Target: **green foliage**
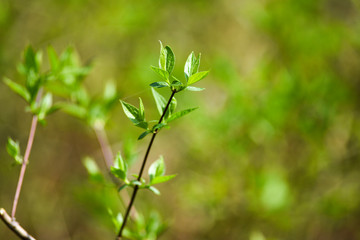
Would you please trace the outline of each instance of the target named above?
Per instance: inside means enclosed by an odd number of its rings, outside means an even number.
[[[129,182],[127,178],[127,171],[128,167],[126,163],[123,159],[120,153],[120,151],[116,156],[115,160],[114,165],[115,166],[111,167],[111,171],[114,175],[115,176],[120,179],[126,183],[128,183]]]
[[[141,98],[139,98],[140,102],[140,106],[141,107],[137,108],[134,106],[121,100],[120,101],[124,111],[127,117],[132,121],[135,126],[145,129],[148,129],[148,124],[145,120],[144,106],[143,105]]]
[[[89,157],[85,157],[82,162],[88,173],[91,180],[93,180],[97,182],[103,183],[104,182],[104,178],[98,166],[94,160],[95,159],[93,159]]]
[[[9,137],[7,143],[6,148],[9,155],[14,159],[16,164],[22,164],[23,160],[23,158],[20,152],[20,148],[19,143],[17,140],[16,142]]]

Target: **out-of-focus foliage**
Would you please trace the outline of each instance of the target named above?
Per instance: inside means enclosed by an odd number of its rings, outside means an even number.
[[[157,110],[147,85],[160,80],[150,68],[158,58],[158,39],[170,45],[177,54],[177,62],[184,62],[191,50],[202,53],[202,69],[211,69],[209,76],[200,85],[206,89],[195,96],[200,108],[182,121],[174,122],[172,131],[165,131],[156,141],[150,158],[152,163],[160,154],[164,155],[168,174],[179,174],[170,182],[158,186],[162,194],[158,197],[147,191],[140,192],[135,206],[143,213],[145,223],[134,224],[151,238],[151,232],[164,229],[150,209],[158,209],[169,228],[161,235],[161,239],[247,239],[252,240],[275,239],[360,239],[360,207],[360,124],[359,120],[360,100],[360,4],[355,0],[237,0],[150,1],[36,0],[32,1],[2,0],[0,4],[0,77],[6,76],[15,81],[21,79],[14,69],[23,48],[30,42],[38,50],[52,44],[59,53],[70,44],[76,48],[84,64],[92,62],[93,68],[85,82],[91,96],[102,95],[105,83],[108,79],[113,79],[122,98],[135,106],[142,97],[149,119],[157,117]],[[93,132],[79,121],[57,111],[46,119],[48,124],[37,131],[29,166],[19,204],[17,219],[31,233],[41,239],[113,239],[114,222],[108,211],[117,212],[121,204],[113,187],[99,184],[99,177],[90,181],[81,160],[88,155],[98,162],[98,168],[105,172],[101,154]],[[24,118],[24,102],[3,84],[0,88],[1,109],[0,118],[0,200],[1,206],[10,209],[19,170],[7,153],[6,146],[9,136],[16,136],[21,146],[25,146],[31,118]],[[143,157],[147,141],[133,143],[142,130],[133,128],[122,112],[119,102],[106,126],[114,152],[121,150],[126,161],[136,162],[128,168],[139,169],[135,156]],[[193,101],[181,96],[189,93],[183,91],[177,98],[182,104],[179,109],[193,107]],[[0,239],[13,239],[13,234],[0,223]],[[174,75],[179,76],[184,70],[182,66],[174,65]],[[141,149],[135,153],[128,149]],[[90,168],[95,165],[87,161]]]

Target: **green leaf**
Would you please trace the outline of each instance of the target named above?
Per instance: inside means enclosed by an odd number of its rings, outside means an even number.
[[[120,101],[121,103],[124,111],[127,117],[133,122],[135,126],[145,129],[148,129],[148,124],[145,120],[144,122],[144,117],[139,110],[139,109],[132,105],[121,100]],[[140,109],[141,107],[143,108],[142,104],[142,101],[140,101]],[[143,110],[142,108],[142,112]]]
[[[138,137],[138,140],[141,140],[142,139],[150,133],[152,132],[148,130],[144,132]]]
[[[175,56],[172,50],[169,46],[167,46],[165,47],[166,53],[166,71],[170,74],[171,74],[174,68],[175,62]]]
[[[124,184],[122,185],[118,188],[118,192],[119,192],[129,186],[128,184]]]
[[[49,46],[47,49],[48,56],[52,72],[53,71],[57,71],[59,67],[59,59],[56,53],[56,52],[52,46]]]
[[[176,178],[176,174],[172,175],[162,176],[160,176],[153,178],[150,182],[150,184],[157,184],[161,183],[166,182],[174,178],[175,176]]]
[[[191,109],[182,110],[184,111],[177,112],[171,115],[167,120],[168,123],[177,119],[199,108],[189,108]]]
[[[169,115],[170,117],[175,110],[177,105],[177,99],[176,101],[175,97],[173,97],[170,103],[169,108]]]
[[[210,71],[201,71],[203,72],[199,72],[194,74],[189,77],[188,81],[188,85],[194,84],[195,83],[201,80],[207,76],[209,72]]]
[[[161,78],[167,82],[169,82],[169,73],[166,71],[162,69],[152,66],[151,65],[151,69],[155,72],[160,75]]]
[[[29,102],[31,98],[30,94],[27,90],[26,88],[19,84],[7,78],[4,78],[4,83],[13,91],[17,94],[19,95],[28,102]]]
[[[138,118],[139,114],[139,110],[134,106],[121,100],[119,101],[121,102],[125,115],[131,120],[136,120]]]
[[[41,52],[35,52],[33,48],[30,46],[29,46],[25,49],[24,54],[24,63],[27,70],[33,69],[36,73],[38,73],[40,69],[40,65],[42,60],[42,56]]]
[[[167,123],[159,123],[155,125],[154,125],[152,129],[152,132],[155,132],[160,130],[164,127],[167,126]]]
[[[103,97],[105,101],[113,101],[114,98],[117,98],[116,84],[112,81],[107,81],[104,90]]]
[[[20,153],[20,148],[19,143],[17,140],[16,142],[9,137],[8,140],[6,147],[8,154],[14,159],[17,164],[22,164],[23,160],[23,158]]]
[[[159,64],[159,68],[166,71],[166,51],[164,47],[163,46],[161,41],[159,41],[160,43],[160,49]]]
[[[148,189],[157,195],[160,195],[160,191],[156,188],[152,186],[149,186]]]
[[[185,89],[189,91],[202,91],[206,89],[204,88],[200,88],[191,86],[187,86]]]
[[[152,89],[153,97],[154,97],[158,111],[160,115],[162,115],[167,103],[166,99],[161,95],[153,88]]]
[[[88,157],[86,157],[85,159],[84,157],[83,164],[90,175],[92,175],[100,173],[100,171],[96,163],[92,158]]]
[[[137,186],[141,186],[142,185],[140,181],[136,180],[132,180],[131,182],[130,180],[130,186],[134,186],[133,187],[137,185]]]
[[[169,84],[166,82],[154,82],[150,84],[151,87],[158,88],[169,87]]]
[[[110,208],[108,208],[108,212],[112,220],[113,225],[114,223],[114,229],[116,233],[120,228],[123,222],[123,217],[121,213],[119,213],[115,216]]]
[[[170,75],[173,70],[175,63],[175,56],[173,52],[169,46],[167,46],[164,48],[160,40],[160,51],[159,64],[159,68],[166,71],[167,71]]]
[[[201,55],[200,53],[197,59],[195,55],[192,51],[188,58],[185,64],[185,66],[184,71],[186,80],[188,80],[193,74],[197,73],[199,68]]]
[[[123,159],[120,152],[118,152],[115,158],[114,164],[114,168],[119,169],[126,172],[127,170],[127,165],[125,161]]]
[[[40,103],[39,111],[38,116],[39,120],[44,120],[48,111],[51,109],[52,103],[52,94],[50,93],[46,93],[46,94],[42,99]]]
[[[163,156],[160,156],[160,158],[154,162],[153,162],[149,168],[148,173],[150,177],[150,182],[155,178],[161,176],[163,176],[165,173],[165,165]]]
[[[144,106],[141,98],[139,96],[139,103],[140,101],[139,106],[139,120],[140,118],[143,122],[145,119]]]
[[[128,167],[126,163],[123,159],[120,152],[118,152],[115,158],[114,164],[115,165],[111,167],[111,172],[117,177],[126,182],[127,180],[127,171]]]
[[[88,173],[91,179],[102,182],[104,179],[96,163],[93,159],[89,157],[85,157],[82,162]]]
[[[126,176],[127,178],[127,173],[124,171],[120,169],[114,168],[116,167],[111,167],[111,173],[116,177],[124,181],[128,180],[127,179]]]
[[[87,114],[87,109],[83,107],[73,103],[61,102],[62,103],[57,103],[57,106],[59,106],[61,110],[62,110],[68,114],[78,118],[81,119],[85,119]]]

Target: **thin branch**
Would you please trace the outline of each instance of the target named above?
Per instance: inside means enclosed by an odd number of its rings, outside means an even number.
[[[103,155],[105,164],[108,172],[112,181],[117,185],[120,183],[116,180],[118,179],[112,175],[110,171],[112,165],[114,160],[114,156],[111,148],[109,143],[107,135],[103,127],[93,127]],[[121,196],[121,200],[123,203],[128,201],[130,197],[129,196],[126,191],[123,191],[119,192],[120,196]],[[134,207],[131,211],[131,218],[136,219],[138,215],[137,211]]]
[[[9,216],[5,210],[6,209],[1,208],[0,211],[0,217],[5,224],[21,239],[26,240],[36,240],[36,239],[27,233],[27,232],[19,223]]]
[[[11,217],[14,221],[19,198],[23,182],[27,164],[28,164],[30,153],[31,151],[37,125],[38,119],[37,115],[33,115],[32,120],[30,131],[28,139],[27,146],[25,152],[24,157],[21,168],[17,186],[14,198]],[[43,91],[43,87],[42,89],[41,87],[37,94],[36,99],[36,103],[39,103],[41,99]]]
[[[15,219],[15,216],[19,198],[23,182],[27,164],[28,164],[30,153],[31,151],[37,125],[38,119],[37,115],[33,115],[32,120],[31,127],[29,135],[26,149],[23,162],[22,163],[21,169],[15,194],[14,200],[13,203],[12,211],[11,215],[12,219]]]
[[[114,158],[114,156],[109,143],[106,133],[103,127],[93,127],[95,133],[101,149],[107,169],[110,170],[110,168],[112,165]]]
[[[138,185],[135,185],[133,193],[130,202],[126,210],[125,216],[117,237],[117,240],[119,240],[122,238],[122,234],[129,216],[130,211],[134,202],[139,188]],[[145,155],[142,164],[141,168],[139,172],[137,180],[140,181],[146,164],[147,159],[151,149],[153,143],[158,131],[155,131],[152,135],[152,137],[149,144]],[[162,114],[158,123],[160,124],[162,121],[165,115],[176,92],[177,91],[172,91],[172,93]]]

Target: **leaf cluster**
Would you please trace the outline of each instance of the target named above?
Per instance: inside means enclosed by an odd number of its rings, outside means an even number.
[[[163,81],[154,82],[149,85],[154,88],[158,88],[169,87],[172,91],[179,92],[185,89],[191,91],[201,91],[205,89],[191,86],[193,84],[203,79],[208,75],[209,71],[205,71],[199,72],[199,68],[200,64],[201,54],[196,57],[193,51],[188,57],[184,67],[185,83],[171,75],[175,65],[175,56],[173,52],[169,46],[164,47],[160,41],[160,48],[159,67],[151,66],[151,69],[155,72],[161,77]]]
[[[169,46],[164,46],[160,41],[160,46],[159,67],[151,66],[151,69],[161,77],[163,81],[155,82],[151,83],[153,97],[158,111],[161,117],[161,122],[154,120],[146,121],[145,116],[145,110],[141,98],[139,98],[139,108],[136,107],[124,101],[120,100],[125,114],[133,123],[136,126],[146,130],[138,137],[139,141],[150,133],[156,133],[161,129],[168,126],[169,123],[197,109],[198,108],[192,108],[176,112],[175,112],[177,105],[177,101],[175,97],[173,97],[166,112],[164,113],[167,103],[166,98],[154,89],[167,87],[174,94],[184,90],[197,91],[201,91],[205,89],[189,86],[207,77],[208,71],[199,72],[201,54],[199,54],[197,58],[193,52],[190,54],[185,64],[184,70],[185,82],[182,82],[173,76],[172,74],[175,64],[175,56],[172,50]],[[149,125],[154,122],[151,127]]]

